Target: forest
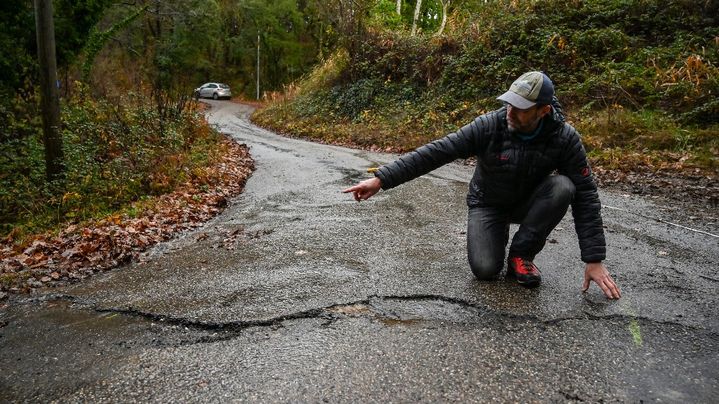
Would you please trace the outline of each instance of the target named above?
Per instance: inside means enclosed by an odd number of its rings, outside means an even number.
[[[0,44],[3,53],[0,90],[0,235],[10,242],[20,242],[46,230],[57,231],[61,226],[134,210],[131,204],[170,192],[182,182],[204,176],[203,171],[218,161],[226,150],[222,137],[206,125],[197,104],[190,99],[194,88],[209,80],[230,83],[235,94],[255,94],[256,70],[259,64],[262,89],[275,89],[307,73],[337,42],[332,20],[335,10],[318,1],[273,0],[177,1],[54,0],[54,29],[61,117],[62,171],[59,177],[48,173],[43,143],[40,80],[36,40],[35,4],[27,0],[8,0],[0,4]],[[257,62],[258,40],[261,53]]]
[[[304,137],[331,140],[354,146],[407,151],[456,129],[481,113],[498,108],[495,97],[505,91],[513,79],[528,70],[543,70],[551,77],[572,123],[580,130],[598,162],[615,166],[631,152],[637,163],[662,164],[681,159],[694,167],[716,169],[719,77],[719,31],[717,21],[719,2],[627,0],[548,1],[478,1],[452,4],[443,34],[430,29],[415,36],[382,20],[369,20],[357,45],[340,47],[319,68],[275,97],[275,102],[258,113],[254,120],[276,130]]]
[[[62,165],[59,175],[49,175],[43,139],[34,1],[4,0],[0,6],[0,45],[4,56],[0,62],[0,235],[8,242],[22,243],[45,231],[58,231],[64,225],[120,214],[136,214],[138,201],[146,204],[191,179],[203,184],[206,169],[221,159],[228,149],[221,136],[204,122],[201,106],[191,99],[193,89],[208,80],[229,83],[238,101],[254,101],[259,92],[263,107],[252,117],[256,123],[284,134],[352,146],[402,152],[450,132],[473,117],[498,106],[494,98],[525,70],[543,70],[552,77],[572,123],[582,132],[595,166],[617,169],[638,166],[716,175],[719,132],[719,3],[715,1],[597,0],[190,0],[54,0],[54,30],[61,114]]]

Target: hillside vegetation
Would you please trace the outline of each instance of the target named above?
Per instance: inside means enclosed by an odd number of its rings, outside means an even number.
[[[370,18],[354,39],[357,46],[339,48],[325,63],[281,93],[270,96],[268,106],[254,115],[254,122],[294,136],[348,145],[405,152],[454,130],[479,114],[500,107],[495,97],[505,91],[514,79],[527,70],[544,70],[554,81],[558,95],[568,111],[568,119],[580,130],[595,165],[613,168],[689,169],[716,175],[719,140],[719,2],[708,1],[608,0],[588,1],[509,1],[466,2],[451,13],[445,35],[435,37],[429,31],[415,37]]]
[[[333,9],[318,0],[232,0],[218,1],[177,0],[171,1],[53,0],[55,43],[61,111],[60,122],[61,154],[61,173],[48,174],[47,149],[43,130],[35,26],[35,9],[32,0],[3,0],[0,4],[0,52],[2,56],[0,74],[0,246],[21,246],[49,229],[56,233],[65,227],[128,212],[137,217],[138,204],[146,205],[190,182],[213,188],[206,173],[222,162],[229,150],[223,137],[205,122],[203,111],[190,99],[193,89],[208,81],[229,82],[235,95],[255,94],[255,70],[259,63],[262,89],[274,89],[310,70],[320,55],[329,51],[337,36],[332,28]],[[256,57],[258,43],[262,51],[259,62]]]

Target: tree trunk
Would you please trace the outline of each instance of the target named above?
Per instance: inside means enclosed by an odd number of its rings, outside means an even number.
[[[319,31],[318,38],[319,36],[318,43],[319,41],[318,48],[318,58],[320,62],[324,62],[323,45],[323,37],[324,25],[322,21],[320,19],[319,26]]]
[[[448,8],[451,2],[451,0],[439,0],[442,5],[442,21],[439,29],[436,35],[441,36],[446,26]]]
[[[396,3],[396,13],[399,15],[401,15],[401,10],[402,0],[397,0]]]
[[[421,8],[422,0],[417,0],[415,9],[414,13],[412,29],[411,34],[413,36],[416,34],[417,30],[417,24],[419,17]]]
[[[60,128],[60,115],[55,44],[52,0],[35,0],[35,6],[36,32],[41,84],[41,100],[43,131],[43,138],[46,166],[46,176],[49,181],[59,180],[63,178],[64,161]]]

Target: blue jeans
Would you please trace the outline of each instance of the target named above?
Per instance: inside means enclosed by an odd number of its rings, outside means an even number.
[[[504,267],[504,251],[509,238],[509,223],[516,223],[521,225],[512,240],[509,251],[509,256],[532,260],[543,248],[550,233],[557,225],[566,213],[575,193],[575,186],[568,177],[561,175],[554,175],[546,178],[534,191],[526,202],[515,207],[473,207],[469,209],[468,216],[467,243],[468,257],[471,270],[478,279],[483,280],[494,279]]]

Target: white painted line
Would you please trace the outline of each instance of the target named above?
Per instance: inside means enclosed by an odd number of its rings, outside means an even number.
[[[691,231],[707,235],[712,237],[719,238],[719,235],[692,228],[678,224],[666,221],[665,220],[629,211],[628,210],[603,204],[601,207],[615,210],[620,211],[638,216],[649,219],[677,227]]]

